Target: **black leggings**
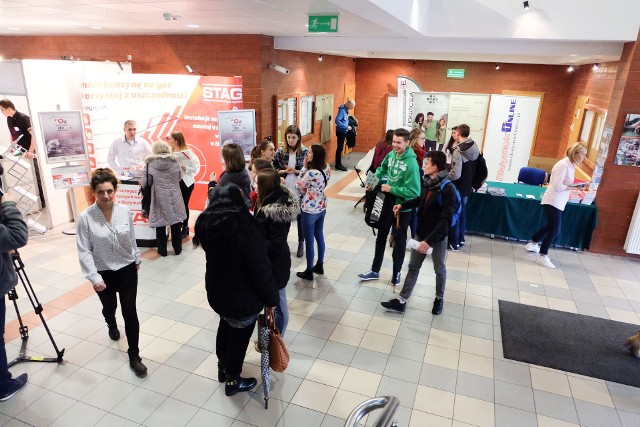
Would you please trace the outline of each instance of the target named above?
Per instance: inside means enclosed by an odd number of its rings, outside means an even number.
[[[188,227],[189,215],[189,206],[188,208],[190,198],[194,188],[195,184],[190,185],[192,186],[187,187],[183,180],[180,180],[180,186],[181,192],[185,207],[186,215],[186,219],[182,223],[182,227],[184,228]]]
[[[248,345],[255,327],[256,322],[253,322],[248,326],[244,328],[234,328],[227,323],[223,318],[220,318],[216,341],[216,354],[220,363],[226,370],[228,377],[233,378],[239,377],[242,371],[244,360]]]
[[[103,307],[102,312],[106,322],[110,326],[116,325],[117,293],[119,294],[121,309],[125,325],[125,332],[129,346],[128,353],[130,358],[139,356],[139,322],[136,309],[137,285],[138,280],[137,271],[137,266],[133,263],[116,271],[98,271],[107,287],[102,291],[97,293],[101,302]]]

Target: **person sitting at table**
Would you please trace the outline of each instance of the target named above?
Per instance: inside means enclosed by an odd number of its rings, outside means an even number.
[[[570,192],[573,188],[575,167],[583,162],[587,153],[586,145],[576,142],[567,148],[565,157],[556,163],[552,169],[549,185],[542,198],[541,203],[548,223],[535,233],[531,240],[525,247],[527,251],[538,253],[536,261],[539,265],[552,269],[556,268],[548,256],[548,251],[552,243],[560,233],[563,212],[569,199]],[[579,188],[583,188],[589,183],[583,183]]]

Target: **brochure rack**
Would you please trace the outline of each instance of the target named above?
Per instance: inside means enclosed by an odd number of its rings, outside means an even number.
[[[13,147],[9,147],[8,149],[4,149],[2,155],[5,160],[5,176],[11,176],[13,180],[11,187],[4,190],[8,191],[12,191],[16,198],[16,204],[18,208],[23,215],[28,226],[39,233],[44,234],[47,230],[46,226],[38,222],[41,212],[38,194],[34,192],[34,184],[32,176],[32,163],[21,157],[23,155]],[[8,185],[5,179],[5,185]]]

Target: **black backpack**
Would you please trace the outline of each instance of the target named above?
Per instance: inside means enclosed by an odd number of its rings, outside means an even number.
[[[472,186],[476,191],[481,188],[483,184],[486,180],[488,176],[488,171],[485,159],[481,152],[478,157],[475,161],[476,165],[475,172],[472,181]]]
[[[389,225],[392,220],[393,214],[393,206],[395,201],[395,197],[389,193],[385,193],[380,190],[381,186],[379,185],[372,190],[366,192],[365,197],[364,211],[365,213],[365,223],[369,226],[375,229],[379,229],[384,228]]]

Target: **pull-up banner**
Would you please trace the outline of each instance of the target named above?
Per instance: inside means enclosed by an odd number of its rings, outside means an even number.
[[[133,119],[137,125],[137,138],[150,145],[159,140],[163,140],[171,132],[182,132],[188,145],[198,157],[201,167],[195,178],[196,184],[190,202],[190,208],[202,210],[207,196],[207,185],[211,172],[221,173],[219,146],[220,142],[217,119],[218,112],[243,108],[242,77],[223,77],[180,75],[123,74],[90,78],[81,83],[83,119],[91,168],[107,167],[107,157],[109,149],[115,140],[123,137],[124,121]]]

